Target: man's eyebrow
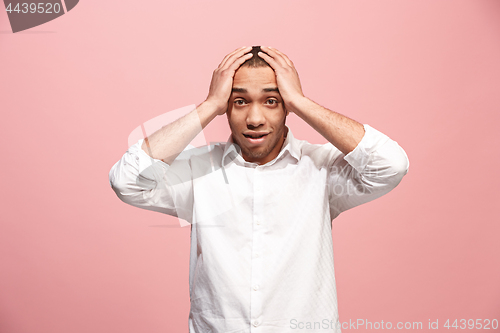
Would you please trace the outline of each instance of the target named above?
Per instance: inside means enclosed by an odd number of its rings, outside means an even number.
[[[278,87],[274,87],[270,88],[265,88],[261,91],[266,92],[278,92],[279,94],[279,91]]]
[[[243,88],[233,87],[232,90],[233,93],[248,93],[248,90],[245,88]],[[279,90],[278,87],[272,87],[268,88],[263,88],[262,91],[265,92],[278,92],[279,94]]]

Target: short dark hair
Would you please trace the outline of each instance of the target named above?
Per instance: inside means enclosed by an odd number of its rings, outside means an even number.
[[[256,68],[265,67],[267,66],[272,68],[264,59],[259,56],[258,57],[258,52],[262,52],[266,54],[268,54],[262,50],[260,46],[253,46],[251,51],[247,53],[252,53],[253,55],[250,59],[246,60],[241,66],[242,67],[246,66],[247,67]]]

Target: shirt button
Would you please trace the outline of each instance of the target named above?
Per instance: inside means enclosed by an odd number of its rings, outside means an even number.
[[[261,220],[257,219],[256,224],[259,225],[260,225],[260,221]]]
[[[259,285],[256,285],[252,288],[256,291],[259,289]]]
[[[256,327],[259,325],[259,321],[258,320],[254,320],[253,322],[253,326]]]
[[[259,253],[255,253],[255,258],[258,258],[259,257]]]

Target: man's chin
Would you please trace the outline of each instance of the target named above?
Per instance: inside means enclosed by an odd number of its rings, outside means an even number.
[[[267,139],[271,139],[271,141],[267,141],[265,145],[252,146],[248,146],[245,138],[238,138],[238,140],[234,140],[234,135],[232,140],[241,148],[240,153],[247,162],[260,162],[268,157],[276,146],[279,141],[274,142],[275,137],[272,135]]]
[[[260,147],[251,149],[245,148],[242,149],[244,159],[248,161],[252,161],[253,162],[261,160],[268,156],[270,152],[265,149],[268,147]]]

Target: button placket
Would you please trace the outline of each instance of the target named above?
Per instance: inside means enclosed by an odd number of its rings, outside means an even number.
[[[251,310],[250,317],[252,324],[252,332],[256,332],[260,331],[260,326],[262,322],[262,305],[263,299],[260,290],[260,285],[262,282],[262,263],[260,253],[262,253],[262,245],[263,223],[262,219],[266,217],[263,215],[262,177],[262,168],[257,166],[254,170],[253,184],[254,196],[254,207],[253,211],[254,215],[252,251],[252,270],[250,295],[251,303]]]

